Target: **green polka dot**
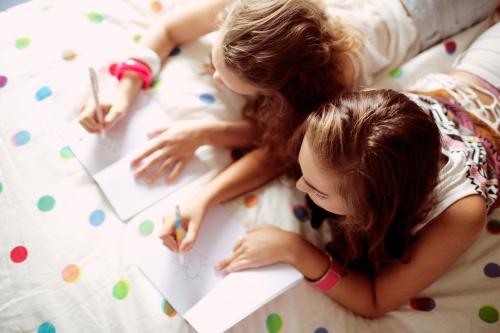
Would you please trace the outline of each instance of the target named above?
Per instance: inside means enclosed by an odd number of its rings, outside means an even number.
[[[53,209],[55,205],[55,200],[52,196],[48,195],[44,196],[42,196],[38,201],[37,206],[39,210],[45,212],[49,211]]]
[[[4,192],[3,191],[3,189],[4,187],[2,182],[0,182],[0,193]]]
[[[139,42],[141,40],[142,36],[141,34],[137,34],[133,36],[134,43],[135,42]]]
[[[492,306],[484,306],[480,308],[479,313],[479,317],[484,321],[488,323],[493,323],[497,322],[499,318],[499,314],[497,310],[497,309]]]
[[[160,85],[160,81],[155,79],[152,84],[151,87],[151,88],[155,89],[159,87]]]
[[[155,226],[154,222],[150,220],[146,220],[140,224],[139,229],[140,233],[144,236],[146,236],[150,235],[153,231]]]
[[[42,12],[43,11],[47,11],[53,8],[53,5],[45,5],[41,7]]]
[[[71,149],[67,146],[64,146],[60,151],[60,156],[64,159],[70,159],[74,158],[74,155]]]
[[[102,22],[103,18],[104,17],[100,14],[96,12],[91,12],[87,14],[87,18],[90,22],[94,23],[98,23]]]
[[[18,38],[15,43],[16,47],[16,48],[21,49],[25,49],[30,43],[30,39],[25,37],[21,38]]]
[[[120,300],[124,299],[127,295],[129,291],[129,286],[128,282],[124,280],[120,280],[114,285],[113,290],[113,295],[116,299]]]
[[[266,324],[267,328],[269,333],[277,333],[281,331],[282,325],[282,320],[280,316],[278,314],[274,313],[267,317]]]
[[[403,70],[401,68],[397,68],[393,70],[388,74],[393,78],[400,78],[402,75],[403,74]]]

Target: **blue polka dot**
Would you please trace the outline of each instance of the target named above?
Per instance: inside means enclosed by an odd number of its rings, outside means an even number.
[[[90,224],[94,226],[98,226],[102,224],[103,223],[105,218],[105,214],[103,210],[98,209],[96,210],[95,210],[90,214],[89,219]]]
[[[37,333],[56,333],[56,330],[52,323],[47,322],[43,322],[39,327],[38,326]]]
[[[309,209],[305,206],[301,205],[296,205],[292,207],[292,210],[294,215],[299,221],[303,223],[307,222],[310,218],[310,213]]]
[[[322,327],[318,328],[313,332],[316,333],[328,333],[328,330]]]
[[[215,98],[212,94],[206,93],[199,95],[200,100],[204,102],[205,103],[209,104],[213,104],[215,102]]]
[[[179,47],[175,47],[171,52],[169,55],[170,56],[175,56],[180,54],[181,53],[181,49]]]
[[[52,90],[47,86],[43,86],[37,91],[35,97],[37,101],[41,101],[52,95]]]
[[[13,136],[12,141],[12,143],[17,146],[25,145],[25,144],[29,142],[31,138],[31,134],[27,131],[25,130],[23,130],[18,132]]]

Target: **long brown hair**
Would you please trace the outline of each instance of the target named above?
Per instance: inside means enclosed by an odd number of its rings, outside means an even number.
[[[343,94],[339,99],[324,106],[309,116],[301,130],[308,142],[320,169],[337,175],[340,183],[336,190],[350,207],[350,212],[356,212],[356,216],[348,216],[333,223],[333,240],[329,248],[348,262],[365,257],[378,269],[383,261],[391,259],[402,259],[408,252],[411,239],[411,228],[425,218],[433,201],[433,192],[438,180],[441,143],[439,130],[433,119],[405,95],[391,90],[378,90],[348,93]]]
[[[244,115],[255,121],[260,132],[260,141],[256,144],[273,146],[275,153],[280,153],[292,133],[303,121],[309,113],[327,100],[346,90],[342,66],[347,58],[346,53],[356,51],[360,45],[360,39],[355,31],[337,18],[328,18],[318,1],[304,0],[276,0],[272,1],[254,0],[239,0],[229,7],[225,20],[221,27],[223,33],[222,48],[226,65],[233,71],[247,81],[259,87],[263,93],[254,100],[252,107],[245,108]]]

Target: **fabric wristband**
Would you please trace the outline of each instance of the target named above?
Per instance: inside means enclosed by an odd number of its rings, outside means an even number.
[[[143,89],[146,89],[150,87],[153,81],[153,76],[151,71],[149,67],[145,64],[135,59],[127,59],[126,61],[116,64],[112,64],[110,67],[110,71],[113,76],[117,77],[118,80],[121,80],[125,71],[133,71],[137,73],[141,78],[143,82]]]
[[[134,59],[139,61],[148,66],[151,71],[153,78],[157,76],[160,70],[161,65],[161,61],[159,56],[156,52],[149,48],[144,46],[139,45],[135,45],[129,48],[126,52],[126,57],[130,59]]]
[[[309,281],[312,285],[314,287],[324,292],[328,292],[338,285],[342,278],[343,274],[343,268],[329,255],[329,266],[326,272],[317,280],[313,281]]]

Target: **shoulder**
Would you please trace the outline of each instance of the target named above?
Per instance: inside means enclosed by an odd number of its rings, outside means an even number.
[[[480,230],[484,225],[486,218],[487,211],[485,199],[480,195],[470,195],[456,201],[435,218],[433,224],[435,223],[445,227],[451,226],[449,227],[457,228],[457,227],[468,230],[471,232]]]

